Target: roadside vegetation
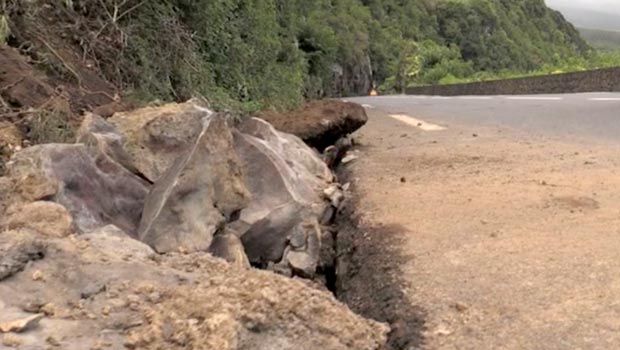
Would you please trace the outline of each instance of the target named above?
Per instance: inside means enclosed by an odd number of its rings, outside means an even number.
[[[373,87],[385,92],[398,92],[409,86],[479,80],[530,74],[538,74],[615,65],[620,61],[619,55],[595,52],[581,37],[575,28],[558,13],[547,8],[542,0],[278,0],[170,0],[152,1],[130,0],[36,0],[30,1],[0,0],[0,38],[33,58],[34,62],[46,71],[78,81],[79,77],[66,61],[54,62],[60,54],[70,49],[92,69],[123,92],[141,100],[183,100],[195,94],[206,96],[216,105],[253,112],[265,108],[288,109],[309,98],[363,94]]]

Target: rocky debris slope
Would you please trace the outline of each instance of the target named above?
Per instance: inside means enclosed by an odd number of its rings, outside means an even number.
[[[262,113],[260,118],[265,120],[272,124],[277,129],[287,133],[293,134],[299,137],[309,145],[321,151],[337,143],[342,137],[352,133],[364,125],[368,120],[367,116],[363,107],[358,104],[329,99],[310,102],[296,110],[285,114],[271,111]]]
[[[153,107],[115,115],[109,121],[90,113],[85,116],[75,144],[44,144],[17,151],[7,165],[6,177],[0,177],[0,328],[4,346],[26,348],[109,349],[383,349],[387,331],[386,326],[358,317],[309,280],[296,280],[249,268],[250,264],[290,276],[312,278],[335,261],[331,224],[344,199],[343,190],[319,155],[295,136],[281,132],[263,120],[250,119],[235,127],[224,116],[211,112],[199,101]]]

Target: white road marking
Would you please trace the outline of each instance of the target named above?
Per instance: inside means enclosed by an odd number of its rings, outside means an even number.
[[[589,101],[620,101],[620,98],[588,98]]]
[[[368,109],[374,109],[375,107],[369,104],[362,104],[362,107]]]
[[[401,114],[392,114],[388,116],[409,125],[420,129],[424,131],[441,131],[446,129],[445,127],[438,125],[426,122],[422,120],[414,118],[410,116]]]
[[[504,99],[511,100],[538,100],[559,101],[565,99],[562,97],[549,97],[529,96],[508,96]]]
[[[431,99],[435,99],[448,100],[453,98],[454,97],[444,96],[432,96]]]
[[[489,96],[460,96],[456,98],[458,99],[465,100],[491,100],[495,97]]]

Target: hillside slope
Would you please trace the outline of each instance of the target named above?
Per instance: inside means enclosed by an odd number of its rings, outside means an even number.
[[[32,58],[38,67],[51,74],[79,81],[75,65],[85,66],[124,92],[143,99],[183,100],[197,93],[208,97],[216,104],[254,110],[270,106],[288,108],[307,98],[367,93],[374,83],[388,90],[398,90],[410,84],[435,83],[452,77],[463,78],[480,71],[518,70],[526,71],[567,58],[582,55],[589,49],[574,28],[558,13],[547,8],[542,0],[315,0],[272,0],[258,1],[236,0],[165,0],[156,2],[133,0],[30,1],[2,0],[0,4],[4,14],[0,16],[0,38]],[[80,61],[59,58],[72,52]]]

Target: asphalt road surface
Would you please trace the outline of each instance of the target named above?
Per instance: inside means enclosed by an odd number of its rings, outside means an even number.
[[[620,349],[620,142],[620,94],[577,94],[541,96],[500,96],[437,98],[418,96],[393,96],[350,99],[367,107],[369,123],[356,134],[358,159],[348,164],[358,199],[359,232],[363,233],[358,249],[360,270],[351,279],[359,294],[346,297],[354,309],[393,324],[392,349],[503,349],[526,350]],[[395,310],[393,315],[386,315],[384,310]],[[386,289],[386,283],[397,284]]]
[[[586,94],[489,96],[462,96],[456,97],[410,96],[401,95],[358,98],[349,100],[366,105],[369,109],[376,108],[390,113],[407,114],[438,123],[467,123],[472,125],[495,126],[514,128],[538,135],[574,136],[581,137],[596,137],[620,141],[620,93],[590,93]]]

